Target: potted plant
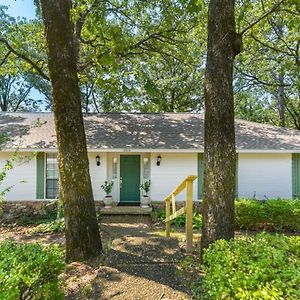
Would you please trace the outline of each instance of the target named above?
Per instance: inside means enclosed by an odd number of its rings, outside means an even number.
[[[101,185],[101,187],[104,191],[105,192],[105,196],[103,200],[104,202],[105,208],[111,208],[113,203],[113,199],[111,195],[112,190],[114,182],[112,181],[105,181],[104,184]]]
[[[141,199],[141,204],[140,204],[142,208],[148,208],[150,204],[150,198],[148,192],[149,194],[151,184],[150,180],[145,180],[140,186],[140,188],[143,192]]]

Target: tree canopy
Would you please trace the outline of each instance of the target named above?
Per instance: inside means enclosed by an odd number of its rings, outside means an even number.
[[[200,111],[204,109],[203,87],[204,69],[206,56],[207,16],[208,0],[171,0],[142,2],[137,0],[113,0],[101,2],[93,0],[75,0],[72,12],[79,57],[78,64],[82,103],[82,110],[86,112],[135,111],[147,112],[190,111]],[[299,23],[300,8],[297,0],[288,0],[275,2],[270,0],[238,0],[236,4],[235,18],[238,32],[243,33],[244,50],[234,62],[234,87],[236,116],[244,119],[300,129],[299,37],[300,27]],[[50,88],[45,49],[45,41],[37,8],[37,19],[28,21],[24,19],[16,20],[7,15],[5,8],[1,6],[0,15],[0,45],[1,49],[0,62],[0,76],[24,82],[21,90],[13,88],[11,94],[11,104],[7,105],[8,110],[25,110],[51,109]],[[37,89],[45,96],[46,101],[30,105],[30,93],[21,101],[24,105],[16,105],[30,87]]]

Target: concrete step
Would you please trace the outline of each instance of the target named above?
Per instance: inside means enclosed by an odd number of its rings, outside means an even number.
[[[144,208],[137,206],[117,206],[115,207],[107,208],[103,208],[100,210],[100,214],[103,215],[150,215],[152,211],[152,207]]]

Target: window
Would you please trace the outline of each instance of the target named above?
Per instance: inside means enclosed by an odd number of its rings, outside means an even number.
[[[118,175],[118,164],[117,166],[118,161],[117,157],[114,157],[112,163],[112,179],[117,179]]]
[[[46,158],[46,198],[49,199],[55,199],[58,197],[59,191],[58,169],[57,154],[55,153],[47,153]]]
[[[150,159],[148,157],[144,157],[143,162],[144,160],[144,165],[143,172],[144,174],[143,173],[144,180],[149,180],[150,178]]]

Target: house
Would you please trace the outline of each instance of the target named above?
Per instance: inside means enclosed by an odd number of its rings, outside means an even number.
[[[202,199],[203,173],[204,115],[200,113],[102,113],[84,115],[91,178],[95,200],[103,200],[104,192],[101,187],[105,180],[114,180],[113,193],[114,200],[121,204],[137,205],[140,200],[140,184],[146,180],[151,180],[151,201],[161,201],[188,175],[198,175],[198,179],[194,183],[194,199]],[[269,198],[294,198],[300,196],[300,132],[293,130],[236,119],[236,142],[238,155],[237,172],[237,197],[262,199]],[[2,165],[10,158],[14,151],[18,151],[19,157],[2,186],[14,186],[12,190],[6,194],[6,201],[38,201],[56,198],[58,191],[58,170],[56,156],[56,144],[53,113],[0,113],[0,134],[7,134],[12,139],[1,148],[0,161]],[[185,194],[177,199],[184,200]]]

